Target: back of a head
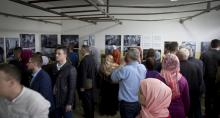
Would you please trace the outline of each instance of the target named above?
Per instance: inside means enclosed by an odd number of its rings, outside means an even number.
[[[185,48],[181,48],[177,53],[176,55],[177,55],[180,61],[187,60],[188,60],[190,53],[189,55],[189,50]]]
[[[220,40],[218,39],[213,39],[211,42],[211,48],[218,48],[220,45]]]
[[[87,45],[82,45],[82,49],[84,49],[88,54],[90,51],[90,47]]]
[[[154,58],[150,57],[149,56],[146,60],[145,64],[147,69],[149,70],[153,70],[155,66],[156,60]]]
[[[21,74],[17,67],[13,65],[9,64],[0,64],[0,71],[4,72],[8,77],[6,78],[9,79],[13,79],[17,81],[19,84],[21,80]]]
[[[165,70],[170,71],[177,70],[180,66],[179,60],[177,56],[174,54],[166,54],[163,59],[162,62],[162,69]]]
[[[36,63],[38,66],[39,67],[41,67],[43,62],[42,58],[43,57],[37,54],[33,54],[31,58],[32,62]]]
[[[168,50],[172,53],[177,51],[178,49],[178,43],[176,42],[171,42],[169,45]]]
[[[127,55],[130,59],[134,61],[138,61],[140,58],[140,54],[139,50],[135,48],[132,48],[128,50]]]
[[[20,53],[22,50],[22,48],[20,47],[15,47],[14,50],[15,52],[19,51]]]
[[[155,50],[151,48],[152,49],[150,49],[147,51],[146,58],[150,57],[155,58]]]

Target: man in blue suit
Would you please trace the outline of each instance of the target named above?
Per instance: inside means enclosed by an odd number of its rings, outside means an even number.
[[[52,114],[53,108],[54,110],[54,105],[52,89],[52,84],[50,76],[42,69],[41,70],[42,62],[42,57],[40,55],[36,54],[34,54],[29,60],[28,64],[27,62],[28,71],[29,69],[32,73],[32,77],[33,76],[30,83],[30,88],[40,93],[43,97],[49,101],[51,105],[50,109],[50,113],[49,114],[51,118],[53,117]]]

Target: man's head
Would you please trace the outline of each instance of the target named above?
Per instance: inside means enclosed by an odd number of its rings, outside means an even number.
[[[125,59],[128,63],[134,61],[139,61],[140,59],[140,53],[138,49],[136,48],[133,48],[129,49],[127,53],[125,58],[127,59]]]
[[[90,47],[87,45],[82,45],[80,52],[83,57],[86,53],[90,53]]]
[[[38,55],[40,54],[35,54],[33,55],[32,56],[29,60],[27,64],[28,70],[31,70],[32,72],[36,69],[40,68],[42,65],[43,60],[42,62],[42,56]]]
[[[218,39],[213,39],[211,42],[211,48],[219,48],[220,46],[220,40]]]
[[[67,57],[67,48],[63,46],[60,46],[55,49],[56,55],[56,60],[57,62],[61,62],[66,61]]]
[[[180,61],[188,60],[190,53],[189,55],[189,50],[185,48],[181,48],[177,53],[178,54],[176,54]]]
[[[6,64],[0,64],[0,97],[7,97],[11,90],[12,91],[14,89],[16,89],[15,86],[20,86],[20,80],[21,75],[19,71],[14,65]]]
[[[20,59],[21,58],[22,48],[20,47],[16,47],[16,49],[15,47],[13,51],[15,58]]]
[[[169,45],[169,49],[168,47],[169,52],[175,54],[178,50],[178,43],[176,42],[171,42]]]
[[[148,70],[154,70],[156,62],[156,60],[152,57],[148,57],[146,60],[145,65]]]

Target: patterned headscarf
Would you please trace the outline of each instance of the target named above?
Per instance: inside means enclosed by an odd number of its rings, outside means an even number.
[[[162,61],[162,68],[161,73],[162,77],[164,77],[167,84],[171,89],[172,91],[172,97],[173,99],[181,95],[180,94],[178,83],[178,79],[180,78],[181,74],[179,73],[180,69],[180,64],[179,60],[177,56],[173,54],[166,54]]]

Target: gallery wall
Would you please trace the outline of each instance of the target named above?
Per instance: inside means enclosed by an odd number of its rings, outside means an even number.
[[[62,23],[62,26],[32,21],[9,17],[4,16],[0,16],[0,37],[14,37],[19,38],[19,34],[25,34],[29,33],[31,34],[35,34],[36,44],[35,42],[36,51],[41,51],[40,38],[40,34],[58,34],[58,44],[60,44],[60,35],[63,34],[79,35],[80,45],[83,44],[83,40],[87,38],[90,34],[95,37],[95,46],[104,54],[105,46],[105,35],[122,35],[122,45],[123,43],[123,35],[141,35],[142,37],[141,42],[146,41],[144,37],[150,36],[151,37],[156,36],[160,37],[162,43],[166,41],[178,41],[179,43],[183,41],[196,41],[196,50],[200,52],[200,46],[202,41],[209,41],[214,38],[220,38],[220,11],[212,11],[187,21],[182,24],[180,24],[178,20],[169,21],[149,22],[135,22],[122,21],[123,23],[122,25],[116,24],[113,22],[108,23],[106,22],[102,23],[98,23],[97,25],[86,23],[79,21],[67,21],[69,20],[61,21],[57,21]],[[17,14],[16,13],[28,15],[52,15],[47,13],[31,8],[16,4],[7,0],[1,0],[0,11]],[[172,14],[168,16],[163,15],[155,16],[147,16],[143,17],[137,16],[129,17],[132,18],[152,19],[163,18],[170,18],[179,17],[182,15],[192,15],[192,13],[187,14]],[[146,9],[145,12],[161,12],[167,10],[150,10]],[[130,12],[140,12],[141,10],[134,9]],[[110,9],[111,13],[119,10],[117,9]],[[200,6],[191,6],[195,9],[202,7]],[[162,53],[164,48],[161,44]],[[175,8],[173,11],[177,10],[179,8]],[[188,9],[187,7],[182,10]],[[123,10],[119,11],[123,13]]]

